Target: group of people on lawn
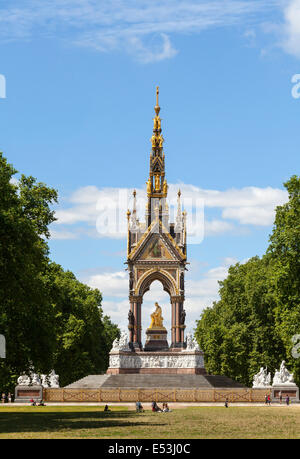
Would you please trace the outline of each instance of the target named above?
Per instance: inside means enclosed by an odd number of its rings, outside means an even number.
[[[169,412],[171,411],[169,408],[167,403],[163,403],[163,404],[162,408],[159,407],[155,401],[153,401],[151,405],[153,413],[154,412]],[[139,412],[144,412],[144,409],[140,401],[137,401],[136,404],[136,411]]]

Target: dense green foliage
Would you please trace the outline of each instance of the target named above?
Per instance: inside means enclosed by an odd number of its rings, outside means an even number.
[[[47,240],[49,233],[48,227],[55,219],[50,206],[58,200],[56,191],[30,177],[23,176],[17,181],[12,180],[16,172],[0,152],[0,333],[6,337],[6,359],[0,360],[0,390],[12,389],[16,383],[16,378],[24,371],[28,371],[31,364],[37,372],[48,373],[53,367],[59,375],[62,386],[90,373],[98,373],[105,370],[107,366],[108,352],[114,339],[118,333],[117,327],[111,323],[108,317],[103,317],[100,292],[79,282],[71,272],[64,272],[62,268],[50,261]]]
[[[297,383],[300,384],[300,358],[292,357],[293,335],[300,334],[300,178],[294,175],[285,185],[289,195],[289,200],[286,204],[277,207],[273,231],[270,237],[270,244],[263,258],[255,257],[243,264],[237,264],[229,268],[228,277],[220,283],[220,300],[204,310],[199,321],[197,320],[196,337],[205,354],[206,368],[210,373],[227,375],[247,385],[251,385],[253,376],[261,366],[267,366],[272,373],[279,367],[281,360],[285,360],[288,368],[293,371]]]

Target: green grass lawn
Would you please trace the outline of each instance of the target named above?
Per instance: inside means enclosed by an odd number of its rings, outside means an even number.
[[[176,408],[171,413],[153,413],[149,410],[144,413],[137,413],[127,407],[113,407],[111,412],[103,413],[103,406],[56,406],[36,407],[26,406],[0,407],[0,438],[91,438],[114,439],[158,439],[227,438],[300,438],[300,406],[262,407],[236,407],[232,405],[227,409],[223,407],[198,407]]]

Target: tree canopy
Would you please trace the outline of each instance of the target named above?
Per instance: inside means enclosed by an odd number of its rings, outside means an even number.
[[[77,280],[75,276],[50,260],[47,239],[49,235],[49,226],[55,219],[51,205],[57,202],[57,192],[43,183],[37,182],[35,178],[22,175],[18,181],[13,178],[17,172],[0,152],[0,333],[6,337],[6,359],[0,360],[0,390],[7,388],[12,390],[18,376],[33,365],[37,372],[48,373],[53,367],[60,376],[62,385],[72,382],[78,377],[82,377],[91,372],[97,373],[105,370],[107,366],[108,352],[114,339],[119,333],[117,326],[113,325],[108,317],[104,317],[101,305],[102,295],[97,289],[92,289]]]
[[[266,253],[260,258],[255,256],[243,264],[238,263],[230,268],[226,279],[220,283],[220,300],[204,310],[196,327],[196,337],[205,354],[206,369],[211,373],[227,375],[247,385],[252,385],[252,379],[261,366],[266,366],[273,374],[280,364],[281,360],[285,360],[289,369],[294,372],[295,380],[300,383],[300,361],[292,356],[293,336],[300,333],[300,177],[293,176],[284,185],[288,191],[289,199],[287,203],[277,207],[274,226]]]

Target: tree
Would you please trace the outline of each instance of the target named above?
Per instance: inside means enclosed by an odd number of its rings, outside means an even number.
[[[262,258],[254,257],[246,263],[229,267],[227,278],[220,283],[220,300],[211,307],[204,310],[197,324],[196,336],[205,354],[206,366],[208,372],[227,375],[247,385],[251,385],[253,376],[261,366],[267,366],[270,371],[274,373],[281,360],[286,360],[290,369],[294,371],[296,381],[300,382],[300,359],[292,359],[291,351],[294,344],[292,340],[293,335],[300,333],[300,215],[300,179],[294,175],[285,185],[289,193],[289,201],[282,206],[277,207],[273,231],[270,237],[270,244],[266,253]]]
[[[300,177],[294,176],[284,184],[289,194],[289,198],[288,202],[281,206],[277,207],[273,231],[270,237],[270,244],[267,251],[267,255],[269,256],[273,267],[272,288],[276,296],[275,323],[276,330],[285,346],[285,359],[288,365],[294,372],[297,380],[300,384],[300,359],[295,359],[292,354],[293,342],[293,336],[300,333]]]
[[[18,376],[24,371],[29,371],[32,365],[37,372],[47,374],[53,367],[60,376],[62,386],[88,374],[103,372],[107,368],[109,351],[113,341],[119,333],[117,326],[113,324],[107,316],[103,317],[101,305],[102,296],[98,289],[93,289],[78,281],[73,273],[50,261],[47,240],[49,236],[49,225],[55,220],[54,213],[50,206],[57,201],[57,192],[42,183],[37,183],[35,178],[22,175],[19,181],[12,179],[17,172],[0,153],[0,333],[6,337],[6,359],[0,362],[0,390],[13,390]]]
[[[113,341],[119,333],[117,326],[111,323],[107,316],[103,317],[103,311],[101,305],[102,296],[98,289],[93,289],[78,281],[72,272],[63,270],[58,264],[51,263],[48,270],[47,277],[51,302],[55,319],[56,341],[53,357],[53,366],[60,376],[61,385],[66,385],[89,374],[98,374],[105,371],[108,365],[108,355]]]
[[[7,356],[5,362],[1,362],[0,383],[4,386],[8,383],[9,375],[14,375],[28,367],[30,361],[35,361],[37,365],[43,368],[49,364],[54,333],[52,326],[51,310],[41,276],[47,266],[48,260],[48,247],[45,239],[48,235],[48,226],[54,219],[54,214],[49,205],[57,201],[57,194],[55,190],[47,187],[42,183],[37,183],[33,177],[26,177],[22,175],[19,182],[14,183],[12,179],[16,172],[0,152],[0,300],[0,332],[5,335],[7,348]]]

